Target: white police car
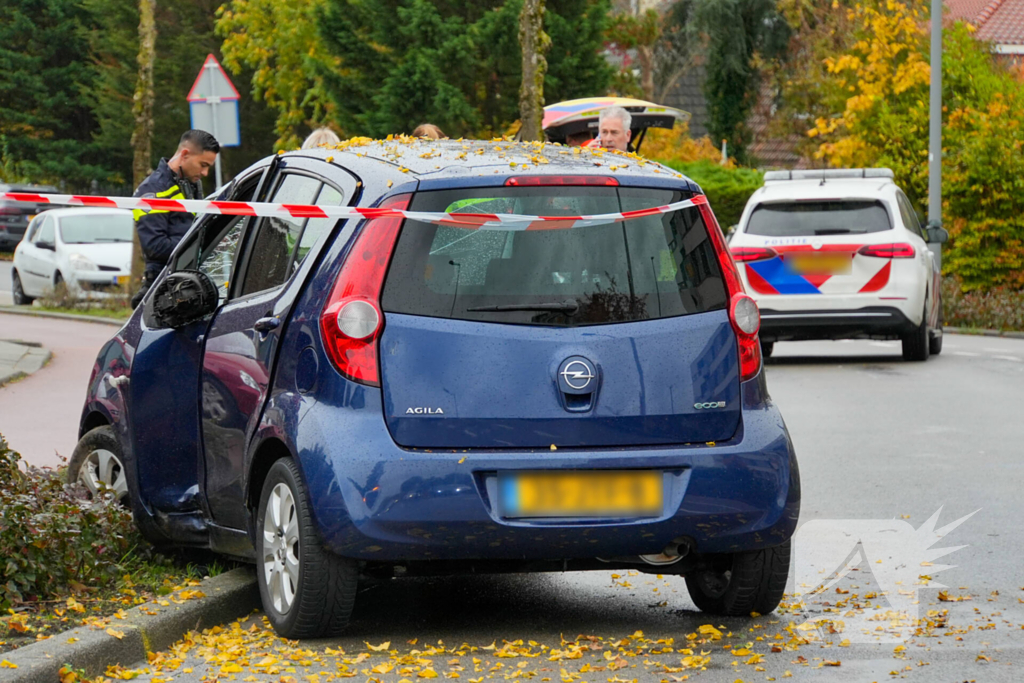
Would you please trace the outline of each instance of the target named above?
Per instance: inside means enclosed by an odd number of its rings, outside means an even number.
[[[762,319],[760,335],[764,355],[770,355],[774,341],[854,338],[901,339],[904,359],[921,361],[942,350],[942,315],[940,270],[928,244],[945,242],[949,235],[941,228],[923,228],[909,199],[894,182],[890,168],[766,172],[764,186],[751,195],[729,246],[750,295],[758,302]]]

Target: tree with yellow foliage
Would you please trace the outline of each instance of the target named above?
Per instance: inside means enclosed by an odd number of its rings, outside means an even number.
[[[1024,289],[1024,149],[1024,85],[994,61],[986,46],[973,39],[973,28],[960,23],[944,32],[943,67],[943,220],[952,237],[944,256],[944,271],[958,276],[967,290],[1003,285]],[[830,77],[826,85],[834,115],[819,117],[807,135],[820,141],[816,156],[836,167],[886,166],[893,169],[897,180],[917,206],[923,208],[927,200],[928,163],[929,77],[926,18],[914,3],[889,0],[876,6],[857,5],[848,12],[857,37],[851,49],[841,56],[824,59]]]
[[[327,64],[339,69],[339,60],[325,53],[317,27],[317,14],[324,6],[324,0],[231,0],[219,8],[216,26],[217,33],[225,38],[222,48],[225,66],[237,75],[245,67],[253,69],[252,94],[278,112],[275,127],[277,135],[276,149],[297,148],[308,130],[332,121],[333,104],[324,92],[322,78],[317,74],[316,66]]]

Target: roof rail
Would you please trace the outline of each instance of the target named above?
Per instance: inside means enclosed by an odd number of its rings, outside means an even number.
[[[764,182],[771,182],[797,180],[821,180],[851,178],[877,178],[894,179],[894,172],[888,168],[859,168],[857,169],[826,169],[769,171],[764,174]]]

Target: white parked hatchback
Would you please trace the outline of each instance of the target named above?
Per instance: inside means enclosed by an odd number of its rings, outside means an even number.
[[[902,340],[903,357],[908,360],[926,360],[930,354],[940,354],[942,344],[941,270],[927,244],[944,242],[949,236],[943,228],[924,229],[909,199],[894,182],[891,169],[877,168],[766,172],[764,186],[752,195],[728,244],[749,292],[761,310],[760,338],[764,355],[770,355],[775,341],[793,340],[865,338]]]
[[[34,218],[14,253],[12,276],[12,293],[15,304],[30,304],[33,299],[46,293],[62,282],[75,293],[88,296],[102,295],[127,283],[131,272],[134,224],[131,211],[116,209],[70,208],[45,211]]]

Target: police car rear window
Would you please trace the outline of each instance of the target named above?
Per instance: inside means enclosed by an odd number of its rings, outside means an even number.
[[[881,232],[892,228],[889,216],[881,202],[864,200],[830,201],[767,203],[757,206],[751,214],[745,230],[746,234],[776,237],[801,236],[821,236]]]
[[[405,221],[389,269],[382,296],[382,307],[387,312],[468,320],[568,327],[671,317],[724,308],[728,300],[715,252],[698,209],[691,209],[598,226],[529,230],[472,229]],[[415,195],[410,208],[417,211],[500,213],[527,215],[588,215],[634,210],[667,204],[685,198],[679,191],[634,188],[632,187],[503,187],[426,192]]]

